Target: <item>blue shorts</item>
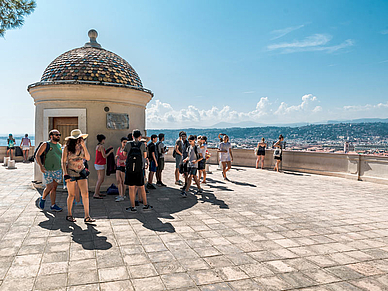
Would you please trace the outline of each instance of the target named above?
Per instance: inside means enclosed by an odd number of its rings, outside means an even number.
[[[58,183],[62,182],[62,169],[58,169],[60,170],[52,171],[45,171],[47,172],[43,173],[44,183],[46,185],[53,183],[53,181],[56,181]]]
[[[179,169],[179,166],[182,160],[182,156],[177,154],[176,153],[175,160],[176,164],[176,168]]]
[[[189,167],[188,170],[188,174],[191,175],[196,176],[197,175],[197,171],[198,169],[197,168]]]
[[[152,172],[156,172],[157,170],[157,168],[154,160],[152,160],[149,167],[149,171]]]

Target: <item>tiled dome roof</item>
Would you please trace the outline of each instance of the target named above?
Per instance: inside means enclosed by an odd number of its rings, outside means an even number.
[[[114,53],[101,48],[96,45],[90,45],[86,44],[85,47],[77,48],[64,53],[51,62],[44,72],[41,78],[41,82],[50,82],[71,80],[80,81],[91,81],[126,85],[143,88],[142,83],[137,73],[128,62]]]

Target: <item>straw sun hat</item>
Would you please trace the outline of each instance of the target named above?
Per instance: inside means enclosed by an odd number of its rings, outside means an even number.
[[[75,129],[71,131],[70,136],[66,137],[65,140],[73,139],[77,139],[83,137],[81,138],[86,139],[88,136],[88,134],[82,134],[81,130],[79,129]]]

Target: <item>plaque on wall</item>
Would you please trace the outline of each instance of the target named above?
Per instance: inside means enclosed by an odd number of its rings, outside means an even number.
[[[129,129],[129,118],[128,114],[114,113],[107,113],[107,129]]]

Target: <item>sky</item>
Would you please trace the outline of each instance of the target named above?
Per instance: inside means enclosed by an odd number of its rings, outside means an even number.
[[[5,37],[0,39],[0,100],[3,105],[0,121],[0,134],[34,132],[34,103],[26,89],[28,85],[39,81],[44,70],[50,62],[65,51],[82,46],[89,40],[87,34],[89,29],[96,29],[99,34],[97,41],[105,48],[118,54],[130,63],[140,76],[144,87],[153,91],[154,97],[147,107],[147,128],[173,128],[208,127],[220,122],[236,123],[246,121],[268,124],[279,124],[303,122],[311,123],[362,118],[388,118],[388,1],[329,0],[321,1],[287,1],[187,0],[63,1],[37,0],[37,6],[34,12],[25,18],[25,23],[21,28],[7,31]]]

